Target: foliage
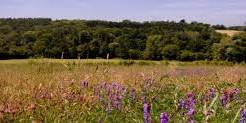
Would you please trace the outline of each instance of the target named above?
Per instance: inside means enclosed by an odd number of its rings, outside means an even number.
[[[241,34],[237,36],[228,39],[230,42],[225,45],[223,40],[227,36],[215,32],[214,28],[226,28],[222,25],[212,26],[196,22],[188,23],[184,20],[177,22],[162,21],[150,22],[134,22],[129,20],[125,20],[121,22],[101,21],[97,20],[93,21],[81,20],[52,20],[48,18],[21,18],[17,19],[7,18],[2,18],[0,21],[0,59],[39,57],[52,58],[61,58],[61,55],[68,59],[75,58],[106,58],[108,53],[110,58],[136,59],[167,60],[180,60],[184,61],[203,60],[224,60],[240,62],[245,60],[245,34]]]

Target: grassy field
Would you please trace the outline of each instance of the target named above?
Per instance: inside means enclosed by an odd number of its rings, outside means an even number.
[[[231,30],[216,30],[216,32],[228,35],[229,36],[233,36],[237,34],[242,32],[243,31]]]
[[[0,61],[0,122],[32,122],[36,123],[43,122],[63,122],[116,123],[136,123],[149,122],[157,123],[161,120],[165,123],[166,120],[171,123],[196,122],[227,123],[238,122],[244,118],[246,97],[246,66],[243,64],[235,64],[224,62],[208,62],[204,61],[196,62],[144,61],[120,60],[78,60],[32,59],[30,60],[6,60]]]

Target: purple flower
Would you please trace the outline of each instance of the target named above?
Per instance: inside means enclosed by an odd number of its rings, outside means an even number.
[[[235,88],[234,89],[224,90],[221,97],[220,96],[220,101],[223,107],[224,105],[224,108],[227,104],[234,100],[236,95],[240,92],[239,89]]]
[[[237,88],[234,88],[232,91],[233,94],[235,95],[239,93],[241,91]]]
[[[209,98],[211,99],[215,97],[216,95],[216,90],[214,88],[210,88],[208,91]]]
[[[185,103],[181,98],[178,102],[178,110],[182,110],[180,109],[184,108]]]
[[[207,94],[206,92],[201,101],[208,102],[212,100],[212,99],[216,97],[216,89],[212,88],[210,88],[207,90]]]
[[[188,97],[184,100],[180,99],[182,100],[179,100],[178,104],[178,108],[179,110],[183,108],[184,108],[188,111],[190,108],[194,108],[196,103],[196,101],[195,97],[192,93],[188,93],[187,96]]]
[[[144,123],[151,123],[151,119],[150,112],[151,108],[150,105],[149,105],[146,103],[144,103]]]
[[[188,122],[190,123],[194,123],[194,121],[195,109],[192,108],[188,110],[187,114],[188,118]]]
[[[228,104],[229,100],[228,94],[227,93],[223,93],[221,97],[220,96],[220,101],[222,105],[222,106],[226,106]]]
[[[245,123],[246,121],[246,108],[241,111],[240,119],[240,123]]]
[[[196,100],[194,95],[192,94],[194,93],[188,93],[187,96],[186,100],[184,102],[184,106],[186,110],[189,110],[190,108],[194,108],[196,103]]]
[[[121,106],[121,97],[118,95],[113,95],[110,97],[111,103],[114,108],[119,110]]]
[[[160,123],[168,123],[169,118],[168,120],[168,115],[165,111],[164,113],[161,113],[160,118]]]
[[[186,114],[188,118],[188,122],[191,123],[195,122],[194,121],[195,109],[196,99],[193,93],[188,93],[185,100],[179,100],[178,106],[178,110],[184,109],[186,110],[185,114]]]
[[[112,83],[104,83],[99,85],[94,92],[96,96],[103,105],[105,105],[105,111],[108,111],[106,110],[107,108],[111,110],[114,109],[120,110],[122,106],[122,101],[125,95],[126,91],[125,87],[122,85],[118,83],[114,82]]]

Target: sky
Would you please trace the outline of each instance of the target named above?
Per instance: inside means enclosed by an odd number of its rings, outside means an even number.
[[[127,19],[134,21],[168,21],[178,21],[184,19],[189,22],[194,21],[208,23],[213,25],[218,24],[223,24],[227,26],[243,25],[246,21],[246,0],[0,0],[0,18],[4,18],[11,17],[15,18],[30,17],[45,17],[55,19],[77,19],[94,20],[98,20],[121,21]]]

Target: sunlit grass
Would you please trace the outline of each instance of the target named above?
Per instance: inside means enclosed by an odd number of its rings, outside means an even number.
[[[170,122],[187,122],[187,117],[177,110],[177,106],[179,99],[184,99],[188,92],[192,92],[197,99],[196,112],[194,119],[197,122],[205,122],[204,107],[203,97],[209,88],[215,88],[220,97],[225,90],[237,88],[241,91],[234,100],[229,103],[226,107],[221,106],[219,97],[207,102],[208,107],[212,104],[210,108],[214,113],[208,116],[207,122],[232,122],[236,115],[236,121],[240,120],[237,111],[242,107],[246,100],[245,90],[246,69],[245,65],[241,64],[234,65],[230,63],[225,63],[218,65],[214,63],[198,62],[152,61],[134,61],[114,59],[109,61],[100,59],[96,60],[69,60],[47,59],[32,59],[28,60],[12,60],[0,61],[0,118],[2,122],[77,122],[129,122],[140,123],[144,121],[143,116],[143,97],[146,98],[147,103],[151,105],[151,118],[153,122],[159,122],[160,113],[165,112],[169,114]],[[114,83],[124,88],[124,93],[122,92],[119,109],[114,108],[111,102],[115,100],[109,95],[118,89],[113,89]],[[132,90],[136,91],[136,97],[132,99]],[[109,93],[105,87],[104,83],[111,89]],[[88,86],[84,86],[84,82],[88,82]]]

